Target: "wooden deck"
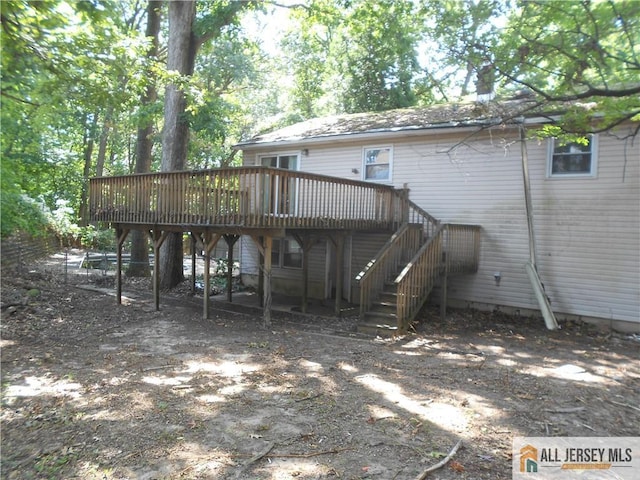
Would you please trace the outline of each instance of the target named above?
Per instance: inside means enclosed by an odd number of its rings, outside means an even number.
[[[169,232],[190,232],[193,240],[198,242],[204,251],[207,273],[210,253],[220,239],[225,238],[232,252],[233,243],[242,235],[251,236],[260,254],[261,270],[259,290],[264,300],[265,325],[270,323],[271,288],[270,284],[273,239],[290,234],[297,239],[303,250],[303,266],[301,274],[303,311],[307,302],[308,264],[307,257],[315,236],[321,234],[333,243],[336,251],[335,291],[342,292],[344,261],[342,253],[345,238],[355,231],[385,231],[394,235],[358,276],[361,288],[361,315],[370,307],[390,280],[397,284],[395,316],[398,330],[404,332],[442,273],[472,272],[477,269],[479,248],[479,226],[442,224],[409,199],[408,190],[396,189],[391,186],[270,167],[236,167],[210,170],[154,173],[90,179],[90,221],[106,223],[116,229],[118,242],[116,287],[118,303],[121,299],[122,246],[130,230],[144,230],[150,233],[156,259],[160,259],[160,248]],[[159,261],[153,279],[156,309],[159,309]],[[208,295],[204,297],[204,317],[208,318]],[[341,295],[336,295],[336,314],[341,310]],[[401,276],[389,278],[399,267],[402,271]],[[209,277],[205,273],[205,291],[209,291]],[[446,268],[441,260],[446,251]]]
[[[265,167],[238,167],[197,171],[157,173],[95,178],[90,180],[90,221],[132,228],[152,228],[170,231],[234,230],[240,233],[249,233],[261,229],[395,230],[405,219],[407,208],[405,195],[389,186],[281,169]]]

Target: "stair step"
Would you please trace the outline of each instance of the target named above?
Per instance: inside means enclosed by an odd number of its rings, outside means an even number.
[[[377,303],[391,304],[396,305],[397,303],[397,293],[381,292],[378,296]]]
[[[395,314],[397,310],[397,304],[395,301],[389,302],[379,301],[374,303],[369,310],[370,312],[388,314]]]
[[[380,336],[385,337],[389,337],[393,336],[397,334],[397,325],[395,321],[389,322],[382,321],[380,322],[376,322],[371,320],[368,320],[358,323],[357,328],[358,333],[364,333],[364,334]]]

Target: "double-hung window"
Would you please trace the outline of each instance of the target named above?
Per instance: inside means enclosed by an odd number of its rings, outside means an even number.
[[[379,181],[390,181],[392,177],[392,146],[384,146],[382,147],[368,147],[363,149],[363,164],[364,180]]]
[[[586,144],[574,143],[564,143],[554,138],[550,139],[548,152],[547,173],[547,177],[595,177],[597,173],[597,160],[598,144],[596,135],[590,135]]]

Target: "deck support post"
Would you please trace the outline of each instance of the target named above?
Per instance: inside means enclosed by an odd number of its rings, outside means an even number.
[[[291,234],[302,249],[302,287],[301,310],[302,313],[306,313],[308,304],[308,288],[309,266],[309,253],[315,242],[310,236],[305,235],[304,237],[296,233]]]
[[[153,291],[155,310],[159,312],[160,296],[159,292],[160,290],[160,249],[169,232],[164,232],[160,230],[150,230],[149,233],[153,246],[154,252],[153,285]]]
[[[260,254],[261,258],[258,279],[259,296],[262,291],[264,296],[261,299],[261,305],[263,308],[263,323],[265,327],[271,326],[272,293],[271,295],[272,254],[273,237],[270,235],[262,236],[251,236]]]
[[[120,305],[122,304],[122,247],[125,240],[129,232],[129,229],[121,228],[116,226],[117,253],[116,251],[116,292],[117,304]]]
[[[441,279],[440,314],[441,319],[443,322],[446,318],[447,304],[447,294],[448,272],[448,263],[445,252],[445,258],[443,271]]]
[[[271,317],[272,299],[271,286],[272,264],[272,251],[273,237],[269,235],[264,237],[264,299],[263,322],[265,327],[271,326]]]
[[[233,250],[235,244],[240,237],[238,235],[226,234],[223,236],[228,247],[227,260],[227,301],[232,303],[233,275],[233,271],[234,255]]]
[[[259,306],[263,308],[264,306],[264,274],[263,276],[264,268],[264,250],[262,244],[262,237],[257,238],[259,239],[254,238],[254,241],[258,246],[258,285],[257,290]]]
[[[205,255],[204,278],[203,307],[203,319],[207,320],[209,317],[209,308],[210,286],[210,269],[211,253],[222,236],[221,234],[216,234],[212,235],[209,231],[203,234],[202,242],[204,246]]]
[[[339,233],[336,238],[336,288],[335,311],[335,315],[339,318],[341,315],[341,308],[344,272],[344,243],[345,238],[343,233]]]
[[[192,295],[195,295],[196,289],[195,290],[196,280],[196,257],[197,239],[194,233],[192,232],[190,233],[191,245],[191,278],[190,287]]]

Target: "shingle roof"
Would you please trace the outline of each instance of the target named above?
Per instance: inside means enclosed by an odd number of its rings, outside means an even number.
[[[347,114],[312,119],[259,135],[240,143],[235,147],[241,148],[245,146],[284,142],[292,142],[315,138],[387,132],[430,129],[448,127],[477,126],[512,121],[517,117],[534,113],[539,103],[529,98],[483,103],[473,102],[440,104],[428,107],[401,109],[379,112]]]

